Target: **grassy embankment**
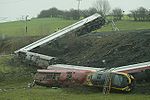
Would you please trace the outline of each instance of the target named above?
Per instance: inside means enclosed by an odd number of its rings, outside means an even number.
[[[32,19],[29,21],[27,21],[28,30],[27,34],[25,30],[26,22],[24,21],[16,21],[12,22],[0,23],[0,35],[5,34],[3,35],[12,36],[23,36],[21,35],[25,36],[23,35],[30,36],[41,35],[45,35],[49,33],[53,33],[53,32],[58,30],[59,27],[60,29],[71,24],[75,22],[74,20],[67,20],[56,18],[45,18],[41,19]]]
[[[3,23],[0,23],[0,37],[1,35],[12,36],[20,36],[25,35],[29,36],[33,35],[31,36],[44,35],[49,34],[55,32],[57,30],[69,25],[76,22],[75,20],[66,20],[58,18],[45,18],[41,19],[31,19],[31,20],[27,22],[28,29],[28,33],[25,32],[25,25],[26,25],[25,21],[19,21]],[[116,26],[122,31],[127,30],[137,30],[146,29],[150,29],[150,23],[148,22],[137,22],[129,20],[124,20],[116,22]],[[110,23],[109,25],[107,25],[101,29],[97,30],[99,31],[97,32],[112,31],[112,27]]]
[[[4,56],[0,56],[0,89],[10,88],[21,87],[26,86],[28,82],[30,82],[32,80],[32,76],[35,71],[36,71],[34,67],[29,67],[25,65],[20,64],[19,62],[15,60],[13,55],[2,55]]]

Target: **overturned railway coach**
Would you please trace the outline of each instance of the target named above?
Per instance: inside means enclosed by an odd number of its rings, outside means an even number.
[[[79,85],[90,85],[90,81],[87,78],[94,72],[90,71],[76,70],[50,70],[46,69],[48,70],[37,70],[37,72],[35,76],[35,80],[36,84],[38,84],[48,86],[64,86]]]
[[[131,91],[133,89],[134,85],[134,78],[130,75],[126,73],[118,72],[108,72],[92,70],[85,68],[81,69],[77,68],[77,67],[73,69],[73,66],[71,70],[71,68],[64,68],[66,69],[60,68],[61,69],[56,68],[56,70],[53,66],[53,68],[37,70],[37,74],[35,76],[35,80],[36,84],[38,84],[52,87],[53,86],[62,86],[60,87],[67,86],[74,86],[79,85],[88,86],[103,87],[105,83],[105,80],[107,77],[109,75],[111,79],[110,84],[110,88],[117,90],[124,91]]]

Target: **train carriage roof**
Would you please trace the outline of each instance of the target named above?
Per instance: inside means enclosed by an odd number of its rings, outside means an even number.
[[[120,67],[109,69],[112,70],[114,72],[122,72],[133,73],[137,72],[148,69],[150,70],[150,62],[143,62],[145,63],[134,64]]]
[[[97,68],[89,67],[81,66],[71,65],[61,64],[57,64],[55,65],[51,65],[46,68],[49,69],[62,69],[75,70],[82,70],[93,71],[93,72],[105,70],[105,68]]]

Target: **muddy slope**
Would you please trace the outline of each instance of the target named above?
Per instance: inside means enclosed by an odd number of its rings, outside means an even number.
[[[32,51],[46,54],[52,56],[58,57],[59,59],[60,60],[56,63],[62,63],[80,65],[96,67],[114,67],[131,64],[148,61],[150,61],[150,30],[143,30],[139,31],[121,32],[99,33],[94,33],[78,37],[74,35],[69,35],[56,41],[55,41],[48,45],[43,47],[37,48]]]

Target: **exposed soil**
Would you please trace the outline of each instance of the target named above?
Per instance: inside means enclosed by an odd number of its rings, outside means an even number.
[[[132,64],[141,62],[150,61],[150,30],[142,30],[140,31],[120,32],[116,32],[96,33],[92,33],[80,36],[77,36],[73,34],[72,35],[68,35],[64,37],[54,41],[48,45],[36,48],[32,51],[48,55],[53,56],[58,58],[58,62],[55,63],[63,63],[70,64],[87,66],[98,67],[108,67],[108,68],[112,67],[116,67],[124,65]],[[4,39],[0,39],[0,54],[4,54],[12,53],[16,50],[26,45],[35,41],[44,36],[38,37],[40,36],[31,36],[29,37],[11,37]]]
[[[150,30],[143,30],[139,31],[121,32],[99,33],[92,33],[78,37],[74,35],[69,35],[62,38],[56,41],[54,41],[50,44],[46,46],[38,48],[35,49],[34,52],[38,52],[52,56],[58,57],[59,59],[60,60],[56,63],[62,63],[80,65],[96,67],[109,67],[107,68],[137,63],[143,62],[150,61]]]

